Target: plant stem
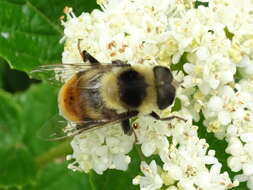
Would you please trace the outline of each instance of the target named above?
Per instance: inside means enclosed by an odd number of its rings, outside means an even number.
[[[140,146],[139,146],[135,144],[134,143],[134,147],[141,161],[145,161],[146,160],[143,154],[140,149]]]
[[[70,140],[66,140],[60,144],[54,147],[53,147],[46,152],[45,152],[39,156],[38,156],[36,160],[36,164],[39,168],[44,166],[49,163],[60,157],[65,156],[68,154],[70,154],[72,151],[70,144]]]

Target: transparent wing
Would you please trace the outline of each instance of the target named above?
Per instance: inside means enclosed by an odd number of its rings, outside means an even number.
[[[53,84],[58,86],[61,85],[72,76],[77,73],[86,70],[90,69],[94,68],[93,69],[97,68],[96,66],[85,64],[55,64],[53,65],[46,65],[40,66],[36,68],[29,73],[31,77],[33,77],[41,80],[45,80]]]
[[[91,69],[95,69],[99,70],[104,71],[111,69],[113,67],[118,67],[131,66],[128,64],[110,64],[112,63],[104,64],[88,64],[74,63],[72,64],[60,64],[46,65],[40,66],[33,70],[29,73],[31,77],[38,78],[36,79],[46,80],[55,85],[59,86],[66,82],[70,77],[79,72],[84,71]]]
[[[68,126],[68,122],[62,117],[60,115],[56,115],[53,117],[42,126],[39,130],[37,136],[42,139],[45,140],[58,140],[63,139],[68,137],[66,131],[66,127]]]
[[[38,132],[38,137],[44,140],[52,141],[59,140],[60,140],[74,136],[83,132],[83,131],[91,129],[94,125],[94,121],[90,120],[84,121],[77,124],[78,123],[69,122],[63,118],[63,117],[58,114],[54,115],[49,121],[46,122]],[[85,126],[87,127],[80,127],[80,125]]]
[[[37,136],[41,139],[49,141],[61,140],[67,138],[80,134],[85,131],[89,131],[92,129],[100,127],[104,125],[105,124],[110,122],[110,120],[88,120],[77,123],[69,122],[66,120],[61,116],[57,114],[44,124],[41,129],[39,129]]]
[[[55,116],[45,123],[39,131],[37,136],[43,140],[52,141],[60,140],[78,135],[84,132],[89,132],[98,128],[104,127],[108,125],[109,124],[114,124],[126,119],[133,117],[132,115],[121,117],[116,117],[111,119],[91,120],[87,120],[77,123],[70,122],[66,121],[63,117],[59,115],[55,115]]]

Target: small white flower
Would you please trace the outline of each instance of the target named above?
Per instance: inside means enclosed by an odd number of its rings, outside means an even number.
[[[167,125],[168,125],[167,122],[159,121],[153,118],[149,117],[141,117],[135,122],[139,124],[139,129],[136,130],[137,138],[138,136],[138,141],[141,145],[141,149],[144,155],[148,157],[149,156],[150,156],[156,152],[160,152],[168,150],[169,144],[169,140],[168,142],[167,136],[169,132]]]
[[[138,176],[133,179],[133,184],[137,185],[138,184],[140,185],[140,189],[143,190],[155,190],[161,188],[163,183],[161,178],[159,174],[158,174],[156,162],[153,160],[150,164],[149,166],[146,162],[141,162],[141,170],[145,176]]]

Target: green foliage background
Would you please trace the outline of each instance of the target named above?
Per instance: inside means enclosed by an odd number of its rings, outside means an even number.
[[[61,53],[64,46],[58,43],[63,35],[63,31],[58,18],[63,14],[62,11],[65,6],[70,6],[74,8],[74,12],[78,15],[84,11],[90,11],[97,7],[95,0],[0,0],[0,190],[48,190],[69,189],[76,190],[85,189],[89,190],[106,189],[114,190],[119,189],[138,189],[138,187],[132,185],[132,178],[139,174],[139,170],[140,158],[136,152],[137,146],[131,153],[132,161],[128,170],[125,172],[110,170],[101,176],[91,172],[87,174],[72,171],[67,168],[67,162],[64,157],[71,152],[69,141],[53,142],[43,141],[36,136],[38,129],[48,120],[58,112],[57,107],[57,95],[58,89],[44,82],[29,79],[26,73],[30,71],[38,65],[59,63],[61,59]],[[214,140],[213,136],[206,133],[203,126],[199,132],[201,138],[206,138],[212,149],[215,149],[219,155],[219,159],[224,165],[223,170],[229,171],[230,176],[236,175],[226,168],[226,160],[228,156],[224,152],[226,145],[225,141]],[[244,183],[234,190],[243,190],[247,189]],[[200,121],[197,126],[202,126]]]

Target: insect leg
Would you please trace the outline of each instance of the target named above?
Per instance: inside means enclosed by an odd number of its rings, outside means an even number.
[[[100,64],[100,62],[95,58],[91,55],[85,50],[82,51],[80,47],[80,43],[81,39],[78,39],[78,43],[77,44],[78,50],[83,59],[84,63],[85,62],[89,61],[91,64]]]
[[[131,126],[130,127],[130,123],[129,119],[125,119],[127,120],[122,120],[121,123],[122,129],[124,133],[125,134],[131,136],[133,132],[133,130]]]
[[[124,133],[125,134],[129,136],[131,136],[133,133],[135,138],[135,143],[139,142],[138,141],[137,136],[133,128],[133,127],[130,126],[130,122],[129,119],[128,119],[121,121],[121,123],[122,129]]]
[[[139,142],[138,141],[137,136],[134,130],[131,126],[130,123],[129,118],[136,116],[138,113],[138,111],[130,111],[132,112],[128,112],[120,114],[119,113],[119,118],[121,118],[122,119],[121,124],[122,129],[124,133],[125,134],[129,136],[131,136],[133,133],[135,138],[135,143]]]
[[[151,116],[158,120],[169,120],[176,119],[181,120],[185,122],[187,121],[187,120],[181,117],[177,116],[171,116],[163,118],[162,118],[157,114],[155,112],[151,112],[153,113],[150,113],[150,117]]]

